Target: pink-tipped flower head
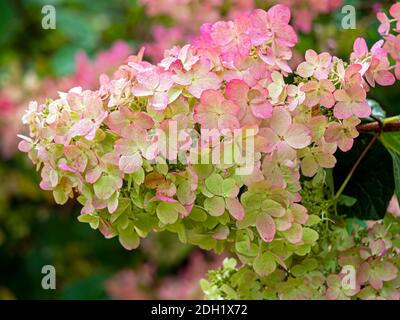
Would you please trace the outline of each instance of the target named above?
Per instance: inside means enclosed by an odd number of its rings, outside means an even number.
[[[339,119],[345,119],[350,118],[353,114],[360,118],[364,118],[368,117],[371,113],[371,109],[366,99],[366,92],[364,88],[360,86],[355,85],[350,87],[346,89],[342,89],[338,90],[334,93],[335,100],[337,101],[334,110],[334,115]]]
[[[224,129],[236,129],[241,128],[237,116],[239,115],[240,109],[234,102],[225,99],[223,95],[218,91],[210,89],[203,92],[200,99],[200,103],[194,108],[194,118],[196,122],[200,124],[203,129],[217,129],[221,131]]]

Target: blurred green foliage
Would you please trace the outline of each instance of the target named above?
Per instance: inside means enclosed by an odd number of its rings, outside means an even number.
[[[81,208],[71,203],[61,207],[53,203],[49,194],[40,192],[35,185],[36,176],[32,177],[32,172],[24,161],[0,162],[0,175],[4,181],[0,188],[0,300],[4,298],[35,299],[101,299],[108,298],[104,288],[104,282],[120,270],[126,268],[134,269],[148,260],[158,266],[156,277],[163,277],[173,273],[185,260],[192,248],[177,242],[173,235],[166,233],[152,238],[139,249],[132,252],[124,249],[115,238],[107,240],[98,232],[94,232],[86,225],[77,222],[76,218]],[[41,271],[44,265],[53,265],[57,270],[57,290],[42,290],[41,283],[43,275]],[[19,170],[9,170],[17,165]]]
[[[109,48],[116,39],[124,39],[136,49],[139,43],[150,39],[150,28],[154,19],[145,18],[144,8],[138,5],[137,0],[98,0],[94,1],[76,0],[3,0],[0,4],[0,29],[2,33],[0,40],[0,45],[2,49],[0,53],[0,69],[5,66],[12,60],[16,59],[22,62],[25,68],[32,68],[42,76],[49,75],[63,76],[74,71],[74,56],[78,50],[83,50],[92,56],[100,49]],[[56,29],[42,29],[42,21],[44,15],[41,11],[44,5],[53,5],[56,11]]]

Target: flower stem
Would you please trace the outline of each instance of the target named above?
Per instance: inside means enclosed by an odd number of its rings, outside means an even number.
[[[361,124],[356,127],[359,132],[381,132],[379,131],[388,132],[393,132],[400,131],[400,122],[389,122],[385,120],[389,120],[392,118],[385,118],[382,122],[374,121],[376,122],[365,123]]]
[[[389,117],[382,120],[382,122],[384,126],[390,123],[397,122],[400,120],[400,115],[396,115],[396,116]]]
[[[352,168],[334,197],[334,201],[336,202],[346,187],[354,173],[357,168],[362,160],[373,145],[378,138],[380,133],[381,132],[376,132],[371,140],[361,154],[357,160],[354,164]]]

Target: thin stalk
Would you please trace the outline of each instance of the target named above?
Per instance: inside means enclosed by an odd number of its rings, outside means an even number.
[[[384,126],[390,123],[396,122],[400,120],[400,115],[396,115],[396,116],[389,117],[382,120],[382,122],[383,126]]]
[[[400,131],[400,122],[389,122],[385,124],[381,122],[375,121],[376,122],[365,123],[361,124],[356,127],[357,131],[362,132],[395,132]]]
[[[381,132],[376,132],[371,140],[361,154],[357,160],[354,164],[352,168],[334,197],[334,201],[336,202],[346,187],[357,168],[362,160],[373,145],[378,138],[380,133]]]

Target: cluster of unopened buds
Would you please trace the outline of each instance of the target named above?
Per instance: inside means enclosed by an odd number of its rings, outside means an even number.
[[[62,204],[76,195],[83,208],[79,219],[98,229],[107,237],[118,236],[123,247],[134,249],[149,232],[167,230],[177,233],[181,241],[221,252],[228,244],[243,262],[258,259],[272,259],[281,266],[292,253],[305,255],[319,237],[302,202],[300,176],[312,177],[323,169],[335,167],[335,150],[349,151],[358,133],[356,126],[372,112],[367,101],[367,91],[376,84],[389,86],[395,82],[387,54],[399,54],[393,48],[400,40],[385,33],[385,39],[378,42],[369,50],[364,39],[357,39],[350,60],[346,62],[327,53],[306,52],[305,61],[292,71],[288,64],[297,41],[296,33],[290,25],[290,11],[286,6],[277,5],[266,11],[258,9],[248,13],[238,14],[234,20],[202,25],[200,36],[192,44],[167,50],[162,61],[156,65],[142,61],[143,51],[132,57],[116,71],[112,79],[104,75],[100,78],[101,87],[95,92],[76,87],[43,104],[31,102],[22,122],[30,126],[30,137],[24,137],[19,146],[41,170],[41,189],[53,191],[56,202]]]

